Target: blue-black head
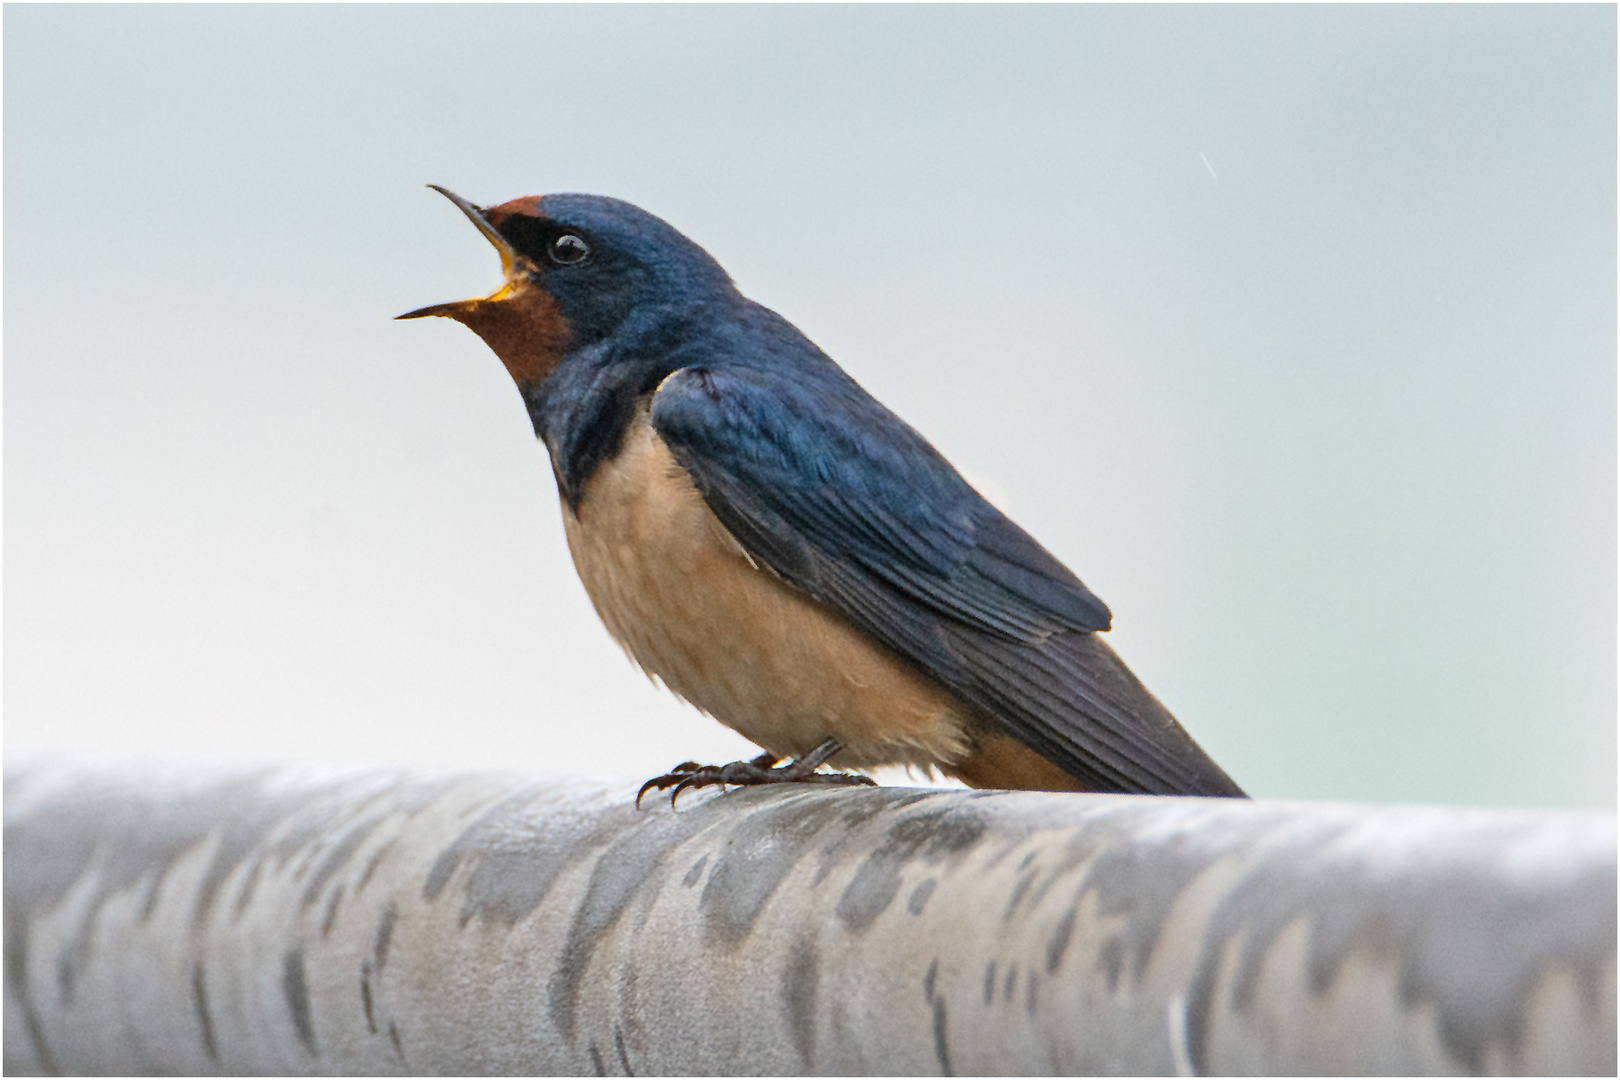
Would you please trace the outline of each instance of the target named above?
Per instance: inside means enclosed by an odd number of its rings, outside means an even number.
[[[633,315],[655,306],[679,310],[736,292],[727,274],[704,250],[658,217],[620,200],[581,193],[525,197],[490,207],[479,207],[438,186],[430,184],[457,205],[499,252],[506,281],[490,296],[418,309],[398,318],[444,316],[465,323],[485,340],[525,390],[544,380],[567,354],[611,335]]]

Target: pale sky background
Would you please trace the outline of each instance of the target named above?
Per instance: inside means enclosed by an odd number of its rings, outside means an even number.
[[[6,7],[4,11],[4,690],[6,754],[56,750],[216,761],[299,759],[650,775],[686,758],[726,761],[752,748],[642,679],[602,630],[567,560],[549,466],[502,366],[469,331],[446,321],[392,323],[399,311],[489,291],[500,279],[495,255],[429,181],[483,204],[562,189],[612,194],[646,206],[709,248],[748,294],[781,312],[933,441],[1113,607],[1116,648],[1233,776],[1259,797],[1614,808],[1616,785],[1616,22],[1615,7],[1377,7]]]

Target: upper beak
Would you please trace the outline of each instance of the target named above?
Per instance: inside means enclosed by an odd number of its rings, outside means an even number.
[[[443,316],[455,318],[483,299],[497,299],[511,287],[512,279],[517,276],[519,256],[512,247],[483,216],[482,209],[445,188],[435,184],[428,184],[429,187],[443,195],[458,207],[480,232],[496,249],[501,259],[503,274],[507,281],[489,297],[427,306],[396,316],[398,320],[412,319],[430,316]]]

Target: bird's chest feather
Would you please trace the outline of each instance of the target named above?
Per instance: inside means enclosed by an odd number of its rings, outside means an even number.
[[[562,507],[566,537],[581,580],[609,632],[647,673],[661,679],[672,691],[773,752],[797,757],[831,735],[847,748],[840,760],[850,767],[890,762],[935,765],[956,759],[966,747],[964,712],[940,687],[751,560],[719,522],[641,411],[629,424],[620,454],[596,469],[575,511]]]

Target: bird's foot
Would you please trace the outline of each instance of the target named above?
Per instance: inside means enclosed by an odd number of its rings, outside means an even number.
[[[720,766],[683,762],[670,772],[648,780],[637,793],[637,807],[648,790],[673,788],[671,802],[672,808],[681,792],[688,789],[719,785],[748,786],[784,783],[807,783],[841,785],[875,785],[875,781],[863,775],[844,773],[820,773],[815,771],[841,748],[836,740],[828,739],[809,754],[780,767],[774,767],[779,758],[767,752],[749,762],[739,761]]]

